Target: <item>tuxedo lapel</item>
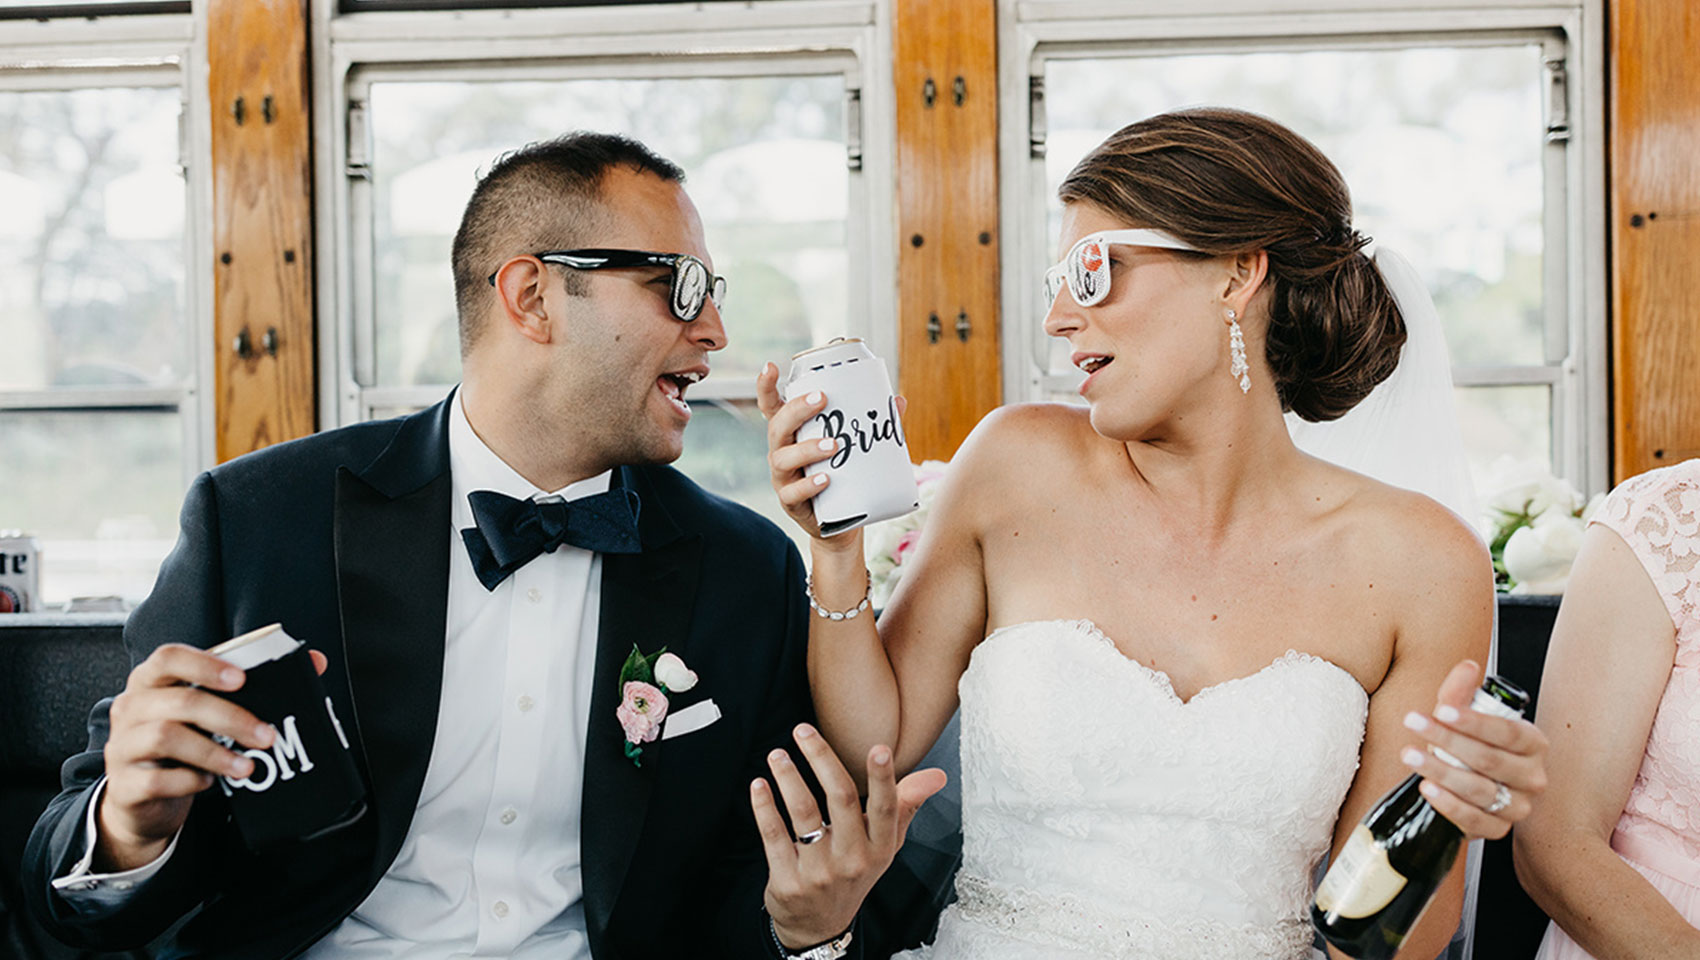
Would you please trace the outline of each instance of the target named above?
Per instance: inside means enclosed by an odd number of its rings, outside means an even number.
[[[636,555],[603,554],[601,613],[585,755],[581,842],[586,917],[593,948],[602,941],[643,829],[654,782],[665,760],[664,744],[659,739],[643,746],[640,768],[624,755],[625,734],[615,715],[622,698],[618,673],[634,645],[650,655],[662,646],[685,657],[701,564],[701,539],[681,532],[641,469],[621,468],[621,482],[637,491],[640,498],[639,528],[644,550]]]
[[[377,844],[370,882],[376,882],[396,856],[412,820],[430,756],[438,714],[444,655],[452,485],[448,466],[446,420],[448,400],[403,422],[391,444],[373,463],[358,473],[343,467],[337,474],[334,527],[339,607],[357,731],[374,796]]]

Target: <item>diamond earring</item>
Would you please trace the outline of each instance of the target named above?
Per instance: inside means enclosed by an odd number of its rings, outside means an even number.
[[[1229,322],[1230,345],[1230,375],[1236,378],[1243,395],[1249,391],[1250,383],[1248,374],[1249,368],[1246,357],[1242,330],[1237,321],[1237,312],[1228,308],[1226,315]]]

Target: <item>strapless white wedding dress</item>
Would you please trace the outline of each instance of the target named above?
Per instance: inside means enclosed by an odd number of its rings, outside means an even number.
[[[960,682],[963,850],[956,902],[946,909],[933,945],[900,956],[914,960],[1132,960],[1302,960],[1313,955],[1308,909],[1314,868],[1329,849],[1337,813],[1357,768],[1369,697],[1351,674],[1324,659],[1291,651],[1254,674],[1204,688],[1188,702],[1179,699],[1166,675],[1126,658],[1090,621],[1038,621],[1001,628],[978,645]]]

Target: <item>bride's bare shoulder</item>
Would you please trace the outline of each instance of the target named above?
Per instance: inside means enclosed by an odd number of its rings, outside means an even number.
[[[954,461],[987,485],[1001,486],[1010,481],[1029,480],[1049,469],[1059,469],[1085,455],[1094,440],[1104,441],[1092,428],[1086,408],[1056,403],[1022,403],[1002,406],[988,413],[965,440]]]
[[[1442,504],[1425,495],[1342,470],[1349,492],[1342,505],[1351,528],[1358,532],[1357,542],[1368,564],[1383,564],[1400,571],[1399,581],[1472,590],[1492,582],[1491,560],[1485,543],[1468,521]]]

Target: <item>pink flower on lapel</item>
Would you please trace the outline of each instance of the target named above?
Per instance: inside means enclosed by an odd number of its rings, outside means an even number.
[[[628,742],[635,745],[652,742],[659,736],[668,708],[668,699],[662,691],[652,684],[639,681],[627,681],[623,687],[623,700],[616,712]]]

